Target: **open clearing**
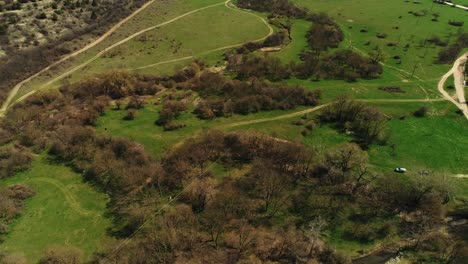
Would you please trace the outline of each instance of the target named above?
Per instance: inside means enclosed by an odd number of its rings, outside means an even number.
[[[100,241],[106,238],[106,229],[111,225],[111,219],[104,217],[107,200],[105,195],[97,192],[89,185],[82,182],[81,175],[75,173],[65,166],[51,164],[47,157],[42,155],[35,160],[31,169],[1,183],[3,185],[26,184],[32,187],[36,193],[27,203],[22,216],[16,220],[9,235],[0,246],[0,250],[16,255],[24,256],[30,263],[37,263],[47,247],[54,245],[71,245],[83,250],[86,260],[100,247]]]

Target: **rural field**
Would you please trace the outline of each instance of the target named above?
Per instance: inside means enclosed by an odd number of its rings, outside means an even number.
[[[435,1],[315,0],[152,0],[138,2],[126,18],[120,19],[96,35],[84,35],[74,40],[76,47],[12,86],[0,110],[0,263],[386,263],[463,263],[468,257],[468,111],[465,96],[468,91],[463,83],[467,75],[464,67],[468,53],[468,12]],[[46,13],[79,14],[74,8],[41,4]],[[104,11],[90,1],[68,1],[83,7],[86,16]],[[452,1],[463,6],[464,1]]]

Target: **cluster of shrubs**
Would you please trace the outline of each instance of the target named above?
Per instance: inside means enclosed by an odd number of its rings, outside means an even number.
[[[445,47],[449,44],[446,42],[441,40],[440,37],[436,36],[433,36],[431,37],[426,40],[427,42],[435,45],[441,47]]]
[[[345,97],[340,97],[331,105],[325,108],[319,116],[320,121],[324,123],[333,123],[337,128],[346,132],[352,132],[355,139],[363,148],[367,148],[371,143],[381,143],[387,140],[385,132],[387,120],[383,113],[378,110],[377,108],[368,106],[363,103],[352,100]]]
[[[379,90],[384,91],[390,93],[405,93],[405,91],[398,86],[382,86],[378,88]]]
[[[261,79],[267,79],[271,81],[278,81],[288,79],[293,76],[302,79],[307,79],[312,78],[316,80],[322,79],[331,79],[344,80],[349,82],[353,82],[359,79],[369,79],[378,78],[383,71],[382,65],[351,50],[339,50],[319,57],[315,52],[304,52],[301,57],[302,62],[298,64],[283,64],[279,58],[269,56],[266,54],[262,56],[251,54],[246,55],[232,54],[228,56],[228,70],[235,74],[236,78],[243,80],[254,77]]]
[[[20,185],[14,185],[7,188],[0,188],[0,244],[3,240],[2,236],[9,232],[9,226],[14,219],[20,215],[22,210],[24,206],[24,201],[28,198],[34,195],[34,191],[28,186],[18,184]]]
[[[227,70],[233,72],[236,76],[237,79],[244,80],[254,77],[261,79],[267,79],[271,81],[278,81],[290,78],[293,73],[291,67],[284,65],[280,59],[276,57],[269,56],[266,54],[262,56],[251,54],[243,55],[235,54],[231,54],[227,56],[228,61]]]
[[[309,20],[313,22],[313,26],[309,30],[306,36],[309,46],[314,52],[319,53],[322,51],[326,51],[330,48],[337,48],[344,39],[344,34],[340,28],[330,17],[325,14],[313,14],[308,17]]]
[[[163,126],[166,131],[170,131],[179,129],[185,127],[185,125],[184,124],[176,123],[174,121],[180,114],[188,109],[187,104],[181,101],[176,101],[170,100],[163,103],[162,109],[160,113],[159,119],[156,121],[156,125]]]
[[[247,54],[254,51],[264,47],[274,47],[281,46],[287,44],[290,40],[289,29],[284,28],[279,31],[274,33],[262,42],[250,42],[236,49],[236,53],[241,54]]]
[[[32,157],[30,153],[26,150],[21,148],[16,148],[10,147],[8,148],[4,148],[0,149],[0,180],[9,177],[14,176],[18,172],[23,171],[29,168],[32,161]]]
[[[454,43],[450,45],[439,53],[438,56],[437,62],[440,63],[452,63],[457,57],[464,48],[468,46],[468,33],[463,33],[458,36],[458,37],[455,43]]]
[[[300,105],[309,106],[317,105],[320,97],[320,91],[307,91],[301,87],[290,87],[283,85],[274,85],[261,81],[245,82],[237,80],[228,80],[219,74],[209,73],[205,73],[200,77],[200,82],[191,88],[196,91],[205,99],[196,106],[195,112],[199,118],[206,119],[212,119],[216,117],[227,116],[234,114],[247,114],[270,110],[279,109],[283,110],[292,109]]]

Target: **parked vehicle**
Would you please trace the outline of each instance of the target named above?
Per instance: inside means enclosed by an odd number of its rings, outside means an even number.
[[[395,168],[394,171],[400,173],[405,173],[407,171],[406,168],[402,168],[398,167],[400,168]]]

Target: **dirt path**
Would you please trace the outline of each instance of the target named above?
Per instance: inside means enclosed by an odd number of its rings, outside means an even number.
[[[66,56],[57,61],[38,72],[26,79],[17,84],[10,92],[6,100],[2,105],[0,109],[0,116],[4,115],[10,103],[16,95],[21,87],[26,83],[27,83],[53,67],[71,58],[75,57],[84,52],[90,49],[98,44],[113,33],[118,29],[125,23],[134,17],[138,14],[156,1],[157,0],[151,0],[142,6],[123,20],[119,22],[115,25],[109,30],[100,37],[87,45],[81,49]]]
[[[294,117],[299,116],[317,111],[331,104],[332,103],[327,103],[329,104],[325,104],[308,109],[288,114],[269,118],[264,118],[252,120],[242,121],[220,126],[221,127],[225,128],[229,128],[241,126],[245,125],[261,123],[273,121],[290,118]]]
[[[438,85],[438,89],[445,99],[451,102],[461,110],[468,120],[468,107],[466,103],[464,92],[464,86],[463,82],[464,76],[464,65],[467,61],[468,53],[466,53],[456,60],[453,66],[440,80]],[[453,74],[455,81],[456,94],[458,101],[456,100],[445,91],[444,87],[447,80]]]
[[[127,69],[130,70],[137,70],[149,68],[165,64],[196,58],[198,56],[200,56],[219,51],[235,48],[239,47],[245,44],[246,43],[238,43],[240,44],[235,44],[214,49],[200,53],[196,55],[184,57],[176,59],[160,62],[131,69]],[[268,27],[269,31],[269,33],[265,36],[259,39],[253,40],[249,42],[259,42],[264,40],[271,36],[274,32],[274,30],[268,22],[263,18],[247,10],[238,8],[234,5],[232,5],[230,0],[224,3],[227,8],[237,11],[248,13],[248,14],[258,18]]]
[[[466,107],[465,87],[464,83],[465,79],[465,65],[467,61],[468,57],[468,53],[466,53],[464,59],[461,60],[459,65],[458,66],[455,70],[453,75],[454,77],[456,92],[456,94],[458,98],[459,103],[464,104],[466,109],[467,105]]]
[[[53,67],[88,50],[101,42],[106,38],[113,33],[125,23],[157,0],[151,0],[126,18],[118,23],[102,36],[82,49],[64,57],[58,61],[52,64],[26,79],[16,85],[10,92],[7,99],[3,104],[0,110],[0,117],[4,115],[8,108],[12,105],[12,101],[22,86],[43,73],[49,70]],[[100,57],[105,53],[114,48],[125,43],[134,38],[146,32],[171,23],[192,14],[206,9],[220,5],[224,5],[228,6],[228,3],[232,0],[228,0],[224,2],[211,5],[196,9],[154,26],[141,30],[122,40],[121,40],[106,48],[90,59],[66,72],[58,76],[18,99],[13,104],[23,100],[37,91],[69,75],[86,66]]]
[[[300,111],[284,115],[268,118],[264,118],[252,120],[242,121],[224,125],[219,126],[219,128],[229,128],[241,126],[246,125],[261,123],[279,120],[291,118],[318,111],[334,103],[333,102],[321,105],[315,107]],[[377,102],[388,103],[400,103],[423,102],[432,102],[445,101],[441,98],[439,99],[356,99],[356,101],[367,102],[374,102],[379,103]]]

